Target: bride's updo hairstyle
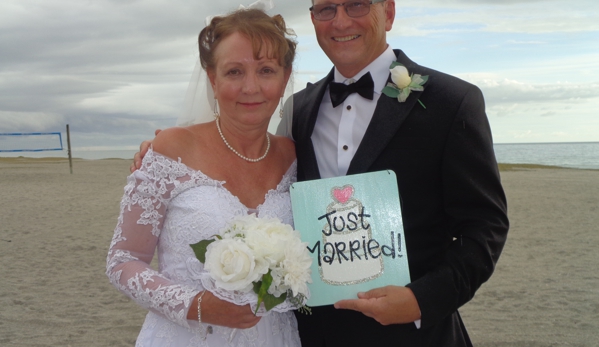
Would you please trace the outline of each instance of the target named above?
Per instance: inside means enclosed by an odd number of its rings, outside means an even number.
[[[295,36],[292,29],[287,28],[283,18],[279,14],[271,17],[262,11],[255,9],[241,9],[224,16],[213,17],[210,24],[201,31],[198,38],[201,65],[207,71],[215,69],[216,64],[214,52],[222,40],[232,34],[238,32],[247,37],[252,43],[254,58],[257,60],[261,58],[259,55],[263,48],[268,59],[277,59],[279,64],[286,69],[291,69],[295,56],[297,42],[287,36]]]

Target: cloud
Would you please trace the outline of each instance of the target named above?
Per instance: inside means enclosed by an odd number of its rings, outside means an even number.
[[[507,42],[508,44],[525,45],[537,45],[544,44],[547,42],[541,41],[526,41],[512,40],[508,40]]]
[[[104,81],[86,76],[69,75],[47,71],[37,73],[26,71],[0,72],[0,108],[6,111],[18,111],[33,112],[42,110],[55,112],[59,112],[67,105],[86,95],[91,94],[114,88],[123,82],[116,82]]]
[[[524,103],[550,101],[558,101],[579,102],[586,99],[599,98],[599,83],[563,83],[559,82],[552,84],[540,84],[526,83],[515,80],[505,79],[477,78],[476,77],[468,79],[483,90],[486,101],[490,104],[517,103]]]
[[[558,113],[553,111],[550,111],[540,114],[540,117],[550,117],[558,115],[556,114]]]
[[[134,115],[154,116],[163,117],[170,115],[171,118],[176,117],[182,108],[183,94],[188,83],[181,83],[179,84],[132,84],[120,87],[82,99],[76,106],[83,111],[91,111],[103,113],[122,113]],[[178,100],[178,103],[173,103],[174,100]]]
[[[38,132],[61,131],[66,123],[65,117],[61,115],[49,113],[37,112],[14,112],[0,111],[0,124],[2,124],[2,132]]]
[[[523,1],[519,0],[503,1],[488,0],[484,1],[474,0],[412,0],[397,2],[396,6],[398,15],[392,34],[407,36],[423,36],[450,32],[454,33],[480,31],[503,33],[522,33],[533,34],[589,32],[599,31],[599,12],[586,10],[596,6],[595,0],[577,0],[575,7],[571,1],[562,0],[544,1],[537,0]]]
[[[93,147],[114,144],[137,145],[141,139],[151,137],[155,129],[173,125],[179,114],[186,87],[197,57],[196,36],[203,27],[205,16],[226,13],[241,4],[247,5],[255,0],[188,1],[176,0],[100,0],[90,1],[68,0],[3,0],[0,4],[0,122],[6,131],[59,131],[70,123],[73,138],[79,146]],[[525,1],[457,0],[396,0],[397,16],[390,38],[412,38],[423,46],[437,44],[436,37],[444,37],[443,44],[449,51],[489,49],[488,45],[513,48],[514,68],[506,68],[505,58],[485,61],[491,68],[473,59],[451,67],[464,78],[482,86],[492,114],[515,114],[525,106],[539,108],[545,102],[559,102],[558,111],[544,110],[534,113],[546,119],[559,118],[571,103],[588,104],[597,97],[596,77],[599,72],[599,54],[580,52],[580,47],[567,43],[555,59],[553,52],[542,57],[535,52],[530,60],[524,60],[520,51],[532,47],[543,49],[584,36],[579,45],[594,41],[592,36],[599,28],[599,14],[585,9],[594,7],[595,1],[580,0],[574,5],[564,0]],[[298,35],[299,44],[295,90],[323,77],[332,65],[318,47],[308,11],[310,0],[275,0],[275,8],[270,13],[281,13],[288,24]],[[446,56],[434,57],[439,62],[448,61]],[[554,33],[568,33],[573,36],[559,36]],[[576,112],[588,112],[576,106]]]

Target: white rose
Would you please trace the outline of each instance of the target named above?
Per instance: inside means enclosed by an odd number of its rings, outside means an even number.
[[[261,259],[255,257],[252,250],[240,239],[224,239],[213,242],[208,246],[206,254],[206,260],[204,267],[215,281],[216,285],[224,289],[233,291],[237,290],[247,292],[253,289],[252,282],[257,281],[264,274],[268,272],[268,263]]]
[[[284,250],[286,245],[296,236],[295,232],[291,226],[282,223],[276,219],[264,219],[261,224],[253,226],[253,228],[245,231],[245,242],[255,253],[256,257],[264,258],[271,264],[271,268],[278,265],[285,258]]]
[[[394,84],[396,84],[399,89],[402,89],[408,86],[409,86],[412,81],[408,71],[406,67],[399,65],[394,67],[394,68],[390,70],[391,74],[391,78]]]
[[[263,230],[254,230],[246,232],[245,243],[253,250],[256,257],[263,259],[268,262],[271,266],[275,266],[284,259],[284,254],[282,248],[283,244],[280,239],[271,237]]]

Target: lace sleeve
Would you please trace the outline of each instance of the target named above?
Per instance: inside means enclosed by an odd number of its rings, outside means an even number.
[[[108,254],[106,274],[113,285],[140,305],[184,327],[189,327],[186,317],[192,301],[199,291],[193,287],[173,282],[163,275],[153,269],[149,266],[158,242],[171,192],[184,183],[185,177],[189,178],[182,164],[161,156],[154,156],[150,150],[143,161],[143,167],[128,177],[120,207],[120,214]]]

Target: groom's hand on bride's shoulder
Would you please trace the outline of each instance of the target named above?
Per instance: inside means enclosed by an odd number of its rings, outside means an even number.
[[[152,141],[148,140],[144,141],[140,144],[140,150],[134,154],[133,162],[130,166],[130,172],[132,173],[138,169],[141,168],[142,162],[143,159],[152,143]],[[155,136],[157,136],[162,130],[163,129],[159,129],[155,130]]]
[[[411,289],[401,286],[385,286],[387,287],[376,288],[369,291],[358,294],[358,299],[351,299],[338,301],[333,305],[337,309],[348,309],[361,312],[365,315],[374,319],[382,325],[398,324],[402,324],[414,322],[420,319],[420,309],[417,301]]]

